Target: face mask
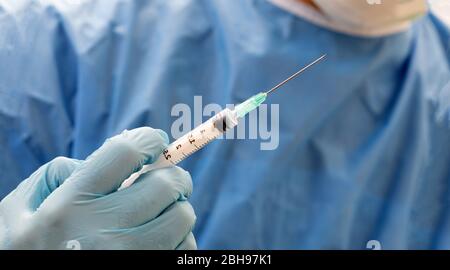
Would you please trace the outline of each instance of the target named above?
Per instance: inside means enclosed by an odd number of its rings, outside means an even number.
[[[333,23],[335,23],[337,27],[342,29],[346,32],[363,35],[376,36],[380,36],[392,33],[399,32],[408,28],[413,20],[425,14],[428,8],[426,0],[313,0],[314,2],[328,18]]]

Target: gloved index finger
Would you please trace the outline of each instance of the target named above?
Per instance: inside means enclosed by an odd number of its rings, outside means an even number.
[[[107,140],[101,147],[88,157],[78,169],[74,171],[70,178],[66,182],[66,188],[73,188],[72,185],[75,185],[77,190],[82,192],[98,194],[107,194],[117,190],[121,183],[129,177],[133,173],[139,170],[143,165],[151,163],[155,161],[168,144],[168,137],[165,132],[147,127],[124,132]]]

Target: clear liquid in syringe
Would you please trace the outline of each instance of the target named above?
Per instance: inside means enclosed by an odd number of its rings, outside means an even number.
[[[186,158],[223,134],[230,129],[237,125],[237,119],[229,109],[225,109],[204,123],[203,123],[190,132],[181,137],[165,149],[160,159],[163,159],[155,162],[155,165],[162,163],[170,163],[174,165],[180,162]]]

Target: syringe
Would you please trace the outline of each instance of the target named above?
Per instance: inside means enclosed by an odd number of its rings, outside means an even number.
[[[157,169],[175,165],[185,159],[192,154],[201,149],[206,145],[237,125],[238,120],[257,108],[265,101],[268,95],[281,87],[288,82],[293,79],[312,66],[324,59],[327,55],[323,55],[271,89],[267,91],[259,93],[236,106],[232,111],[228,108],[223,110],[172,143],[166,148],[155,162],[148,165],[144,165],[142,169],[128,178],[122,185],[120,189],[127,187],[133,183],[141,174]]]

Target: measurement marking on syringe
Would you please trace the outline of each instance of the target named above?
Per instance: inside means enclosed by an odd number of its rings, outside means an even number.
[[[212,138],[206,138],[208,139],[199,146],[202,148],[207,144],[212,141]]]
[[[189,151],[187,154],[186,153],[184,158],[179,158],[181,159],[177,160],[177,163],[185,158],[187,158],[187,157],[195,152],[195,150],[193,150]]]

